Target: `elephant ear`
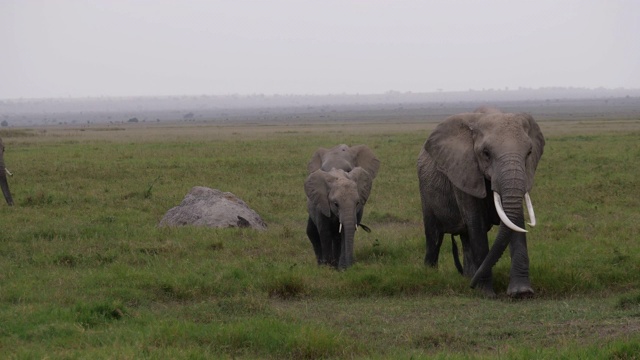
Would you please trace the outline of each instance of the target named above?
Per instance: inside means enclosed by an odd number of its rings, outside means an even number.
[[[372,180],[375,178],[379,169],[380,163],[379,159],[376,157],[371,149],[365,145],[357,145],[350,148],[350,152],[351,152],[354,158],[354,167],[360,167],[367,171]]]
[[[333,176],[328,173],[321,170],[316,170],[309,175],[305,181],[304,186],[305,192],[310,202],[314,204],[321,213],[326,217],[330,217],[331,213],[329,201],[329,183],[335,180],[335,176]]]
[[[368,171],[361,167],[356,167],[346,174],[346,176],[357,184],[358,194],[361,202],[363,206],[365,205],[371,192],[372,186],[373,178]]]
[[[526,168],[527,182],[526,187],[527,191],[531,191],[533,185],[535,172],[544,150],[545,140],[539,126],[530,114],[524,114],[518,114],[522,116],[525,123],[526,128],[528,128],[528,135],[532,142],[532,150],[531,154],[527,159]]]
[[[466,113],[450,116],[437,126],[424,144],[424,148],[435,161],[438,170],[445,174],[450,181],[459,189],[466,193],[478,198],[486,198],[486,191],[484,177],[479,168],[474,151],[473,134],[473,127],[478,117],[483,114]]]
[[[321,168],[322,164],[322,159],[329,149],[324,148],[320,148],[316,150],[316,151],[313,155],[307,166],[308,174],[310,174],[317,170]]]

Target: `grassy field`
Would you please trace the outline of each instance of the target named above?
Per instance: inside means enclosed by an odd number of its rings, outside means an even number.
[[[0,205],[0,357],[23,359],[297,358],[520,358],[580,358],[637,359],[640,354],[640,120],[546,121],[540,124],[548,140],[532,194],[539,225],[528,233],[534,299],[513,302],[505,296],[510,260],[504,255],[494,270],[498,299],[485,299],[469,288],[469,281],[455,272],[448,242],[443,245],[439,270],[423,267],[425,247],[415,166],[419,149],[435,124],[424,123],[240,126],[187,125],[131,125],[1,130],[7,166],[15,175],[9,179],[16,206]],[[317,147],[331,147],[339,143],[368,144],[382,161],[363,220],[373,231],[356,233],[356,265],[343,273],[316,266],[312,248],[305,234],[306,208],[303,186],[307,162]],[[245,229],[157,228],[157,223],[167,210],[177,205],[192,186],[205,186],[235,193],[260,214],[269,227],[264,233]]]

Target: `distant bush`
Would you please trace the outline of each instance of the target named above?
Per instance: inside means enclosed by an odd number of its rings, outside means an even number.
[[[31,129],[2,129],[4,130],[0,130],[0,138],[25,137],[32,137],[38,135]],[[41,131],[40,133],[46,133],[46,129],[45,131]],[[1,125],[4,126],[6,125]]]

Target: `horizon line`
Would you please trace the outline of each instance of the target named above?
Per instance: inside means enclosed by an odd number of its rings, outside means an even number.
[[[241,97],[245,98],[258,97],[272,98],[279,97],[332,97],[345,96],[343,97],[370,96],[409,95],[428,95],[432,94],[436,95],[449,94],[495,92],[544,91],[620,91],[640,91],[640,87],[636,88],[618,87],[586,87],[564,86],[530,87],[521,87],[514,88],[507,87],[503,88],[490,88],[459,90],[450,90],[438,89],[430,91],[393,90],[393,89],[382,92],[360,93],[361,92],[349,93],[347,92],[335,93],[243,93],[209,94],[203,93],[199,94],[145,95],[96,95],[76,96],[72,95],[62,96],[38,97],[14,97],[0,98],[0,101],[31,101],[36,100],[40,101],[51,100],[76,100],[101,99],[171,98],[190,97]]]

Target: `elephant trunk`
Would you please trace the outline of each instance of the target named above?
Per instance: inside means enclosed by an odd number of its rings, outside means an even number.
[[[341,247],[340,256],[338,264],[338,268],[345,269],[353,265],[353,247],[355,235],[356,227],[355,216],[348,216],[340,219],[341,231]]]
[[[476,286],[480,279],[485,278],[489,273],[492,268],[500,258],[514,237],[519,236],[524,236],[523,232],[519,230],[514,230],[503,221],[501,224],[495,241],[489,252],[471,280],[471,286],[472,288]],[[511,223],[516,227],[522,229],[524,228],[524,217],[522,205],[522,200],[520,200],[520,204],[507,206],[504,201],[502,204],[505,213]]]
[[[0,187],[2,190],[4,196],[9,206],[13,205],[13,202],[11,194],[9,188],[7,178],[7,172],[3,162],[0,162]]]
[[[523,169],[519,168],[515,169],[511,168],[511,174],[516,176],[511,176],[505,181],[496,182],[502,190],[503,196],[500,196],[496,190],[494,190],[494,200],[498,214],[501,220],[500,227],[495,241],[489,252],[474,275],[471,281],[471,287],[474,288],[480,280],[488,277],[492,268],[500,258],[510,243],[516,239],[525,239],[523,199],[525,198],[525,181]]]

